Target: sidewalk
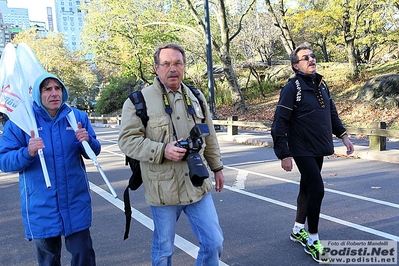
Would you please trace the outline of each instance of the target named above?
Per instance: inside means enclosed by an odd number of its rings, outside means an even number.
[[[369,151],[369,141],[366,139],[357,139],[352,136],[351,135],[350,139],[354,145],[355,151],[350,157],[364,159],[381,161],[391,163],[399,163],[399,140],[387,140],[387,150],[383,151]],[[266,147],[273,148],[273,141],[270,132],[271,131],[263,132],[239,131],[239,135],[229,136],[227,132],[219,131],[217,133],[218,139],[226,141],[233,141],[238,143],[261,146]],[[340,139],[334,137],[334,148],[336,156],[346,156],[346,148]]]

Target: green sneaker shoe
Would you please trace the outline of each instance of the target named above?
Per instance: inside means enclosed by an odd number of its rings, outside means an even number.
[[[303,247],[306,247],[307,241],[308,243],[309,236],[305,229],[301,229],[298,233],[294,234],[293,231],[290,236],[290,239],[295,242],[299,242]]]
[[[314,260],[319,263],[330,263],[331,261],[331,259],[327,257],[323,246],[320,242],[320,240],[315,240],[312,245],[308,245],[306,242],[306,245],[304,249],[305,252],[311,255]]]

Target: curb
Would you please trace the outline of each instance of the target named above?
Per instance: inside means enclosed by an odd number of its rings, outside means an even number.
[[[363,146],[354,144],[355,151],[351,156],[346,155],[346,148],[341,141],[337,140],[334,143],[334,148],[335,152],[334,155],[342,157],[358,159],[376,160],[378,161],[399,164],[399,150],[395,149],[382,151],[369,151],[368,146]],[[219,140],[228,141],[232,141],[238,143],[265,147],[269,148],[273,148],[273,142],[271,136],[269,132],[265,132],[261,134],[257,133],[251,134],[242,134],[230,136],[225,132],[217,132],[216,135]]]
[[[359,158],[360,159],[375,160],[383,162],[394,163],[399,164],[399,150],[395,150],[375,151],[370,151],[368,147],[361,146],[357,145],[353,145],[355,146],[355,152],[350,156],[349,157]],[[334,147],[336,155],[337,154],[341,154],[339,155],[347,156],[346,153],[346,149],[343,145],[339,147]]]
[[[382,151],[369,151],[368,146],[356,145],[354,143],[355,151],[352,155],[348,156],[346,154],[346,148],[339,139],[334,139],[334,148],[335,152],[334,155],[347,158],[362,159],[371,160],[375,160],[383,162],[399,164],[399,149],[393,149]],[[270,132],[259,132],[240,134],[231,136],[226,132],[224,131],[220,132],[216,132],[218,140],[237,142],[235,143],[258,146],[269,148],[273,148],[273,141]],[[92,126],[94,127],[113,128],[117,128],[120,126],[116,124],[111,124],[93,123]],[[353,142],[357,142],[355,139]]]

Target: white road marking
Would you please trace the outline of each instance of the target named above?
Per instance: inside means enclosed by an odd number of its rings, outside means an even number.
[[[245,189],[245,182],[247,178],[248,174],[248,172],[247,171],[239,170],[236,177],[236,181],[234,183],[232,187],[234,187],[238,189]]]
[[[195,259],[197,258],[198,250],[199,252],[199,247],[190,242],[182,237],[176,234],[175,237],[175,246],[177,247]],[[90,182],[90,189],[94,192],[108,201],[121,210],[124,211],[124,206],[123,202],[119,199],[115,198],[109,193],[101,188]],[[132,209],[132,218],[136,220],[152,231],[154,230],[153,223],[152,219],[140,212],[133,208]],[[229,265],[219,260],[219,266],[227,266]]]
[[[358,230],[362,231],[379,236],[399,242],[399,236],[394,235],[377,230],[357,224],[337,218],[330,216],[322,214],[320,214],[320,217],[327,220],[340,224],[357,229]],[[225,185],[224,188],[241,194],[255,198],[261,200],[291,209],[296,210],[296,206],[266,197],[258,195],[257,194],[241,190],[238,189],[230,186]]]
[[[349,197],[358,199],[375,203],[388,206],[391,207],[398,208],[399,210],[399,204],[389,202],[371,198],[354,194],[349,193],[327,188],[326,187],[324,191],[337,194]],[[251,174],[264,177],[271,179],[280,181],[299,185],[299,182],[286,179],[265,174],[263,174],[251,171],[244,170],[237,168],[228,166],[224,166],[224,168],[230,169],[238,171],[245,171]]]
[[[243,190],[245,187],[245,181],[249,173],[250,174],[260,176],[279,181],[299,185],[299,182],[265,174],[244,170],[238,168],[224,165],[224,168],[238,171],[236,180],[233,186],[224,186],[225,189],[261,200],[287,208],[296,210],[296,206]],[[368,227],[323,214],[319,214],[321,218],[371,234],[372,234],[399,242],[399,236],[391,234]],[[389,202],[362,196],[333,189],[325,188],[326,192],[334,193],[340,195],[374,203],[396,208],[399,208],[399,204]],[[182,250],[194,258],[196,258],[198,250],[197,246],[177,235],[176,236],[176,241],[175,245]],[[137,220],[148,228],[152,230],[152,220],[143,214],[132,208],[132,217]],[[113,204],[122,210],[123,210],[123,202],[118,199],[114,199],[108,192],[103,191],[112,202],[119,202],[120,206]],[[105,150],[104,151],[123,157],[123,154],[117,154],[113,152]],[[221,261],[219,265],[228,265],[222,262]],[[243,164],[235,164],[239,166]]]

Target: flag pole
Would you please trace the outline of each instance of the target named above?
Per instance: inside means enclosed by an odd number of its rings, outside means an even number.
[[[38,153],[40,160],[43,172],[46,185],[47,188],[51,188],[51,183],[49,177],[47,168],[44,157],[43,150],[39,148]]]
[[[23,72],[22,66],[15,47],[12,43],[8,43],[2,53],[0,64],[0,85],[2,88],[0,94],[0,111],[6,114],[12,122],[13,122],[22,130],[27,134],[30,135],[31,130],[35,130],[35,137],[39,136],[36,122],[32,106],[32,102],[28,91],[29,85]],[[43,172],[46,185],[47,188],[51,188],[51,185],[42,149],[39,149],[38,152]],[[24,61],[22,62],[25,64],[28,62]]]
[[[93,162],[96,167],[110,190],[115,199],[116,197],[117,199],[117,195],[105,174],[100,165],[95,154],[91,148],[87,141],[83,141],[81,142],[88,156]],[[67,119],[69,123],[76,133],[78,129],[76,118],[72,109],[67,115]]]

